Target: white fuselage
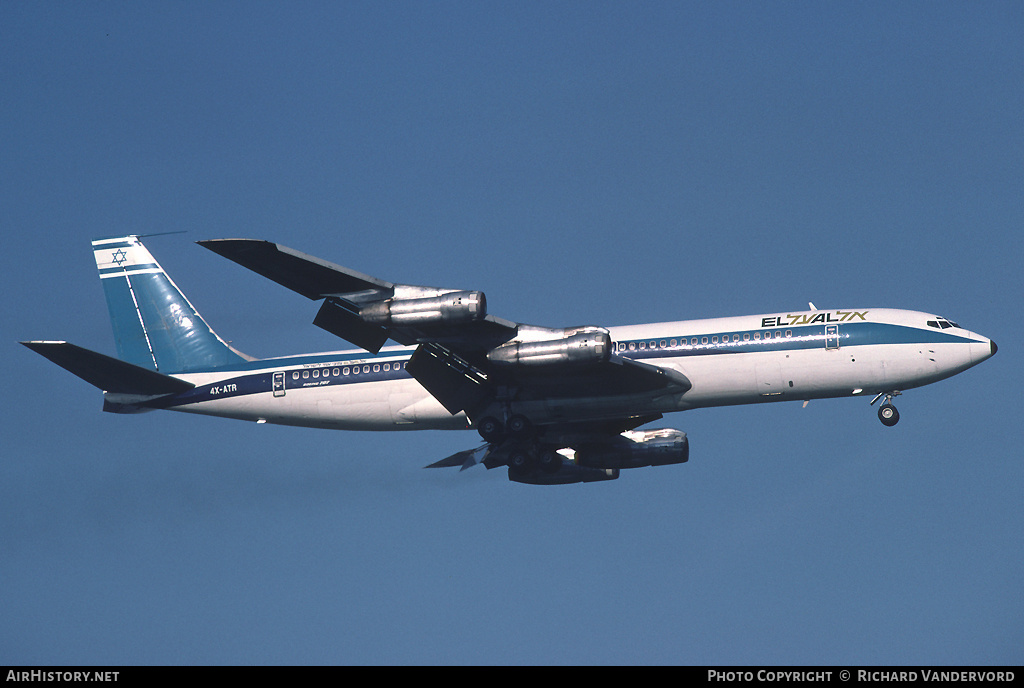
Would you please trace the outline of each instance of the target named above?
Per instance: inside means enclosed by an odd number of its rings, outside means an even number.
[[[811,311],[659,323],[608,328],[617,356],[671,369],[685,376],[693,386],[684,393],[587,398],[562,398],[518,404],[513,401],[511,410],[541,424],[547,420],[586,420],[671,412],[701,407],[877,394],[917,387],[954,375],[990,357],[995,350],[990,340],[926,313],[886,309]],[[178,375],[198,386],[167,407],[175,410],[279,424],[356,430],[467,429],[471,422],[463,413],[452,415],[404,370],[414,348],[388,346],[375,356],[363,351],[346,351],[257,361],[211,372]]]

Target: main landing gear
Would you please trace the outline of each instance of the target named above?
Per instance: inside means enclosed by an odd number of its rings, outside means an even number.
[[[878,417],[882,424],[888,427],[892,427],[898,423],[900,416],[898,411],[891,401],[894,396],[902,395],[900,391],[891,391],[893,392],[880,393],[872,400],[871,405],[874,405],[876,401],[884,397],[884,401],[878,410]]]
[[[532,425],[526,417],[521,415],[512,415],[504,425],[499,419],[492,416],[486,416],[476,423],[477,429],[484,441],[491,443],[499,443],[505,439],[523,439],[529,437],[532,433]]]
[[[498,442],[503,437],[505,432],[504,425],[497,419],[491,416],[483,418],[476,424],[478,432],[484,441],[490,443]]]
[[[562,456],[552,449],[543,447],[536,443],[529,442],[514,444],[509,455],[508,464],[510,473],[518,475],[526,475],[538,469],[544,473],[553,474],[558,472],[562,465]]]
[[[507,456],[507,462],[511,474],[522,476],[538,470],[551,474],[557,473],[562,465],[562,458],[557,452],[538,441],[538,434],[527,417],[520,415],[511,415],[505,424],[493,416],[482,417],[476,424],[479,433],[485,442],[489,443],[497,456]]]

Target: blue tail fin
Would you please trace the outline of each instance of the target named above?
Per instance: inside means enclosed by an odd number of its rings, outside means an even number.
[[[136,236],[93,240],[94,255],[104,289],[119,356],[124,361],[167,374],[199,371],[237,364],[251,359],[233,349],[210,328]]]

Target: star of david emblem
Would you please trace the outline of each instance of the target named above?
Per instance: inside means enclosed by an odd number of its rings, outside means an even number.
[[[120,266],[127,260],[127,254],[123,249],[119,249],[113,253],[112,259],[114,263]]]

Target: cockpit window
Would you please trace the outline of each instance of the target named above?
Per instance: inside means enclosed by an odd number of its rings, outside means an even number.
[[[926,322],[927,326],[938,329],[959,328],[959,324],[940,317],[935,320],[930,320]]]

